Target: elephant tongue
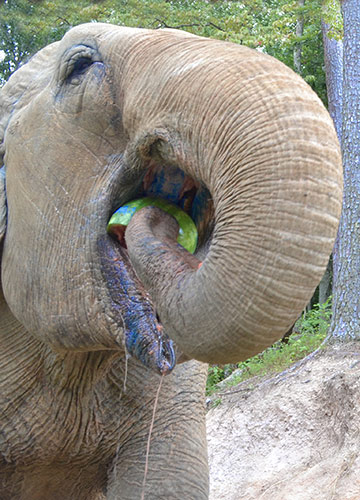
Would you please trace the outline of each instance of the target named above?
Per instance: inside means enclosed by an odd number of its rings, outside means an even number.
[[[147,367],[153,369],[162,375],[169,374],[175,366],[176,361],[173,343],[163,331],[163,327],[157,319],[155,309],[141,282],[134,271],[127,254],[126,250],[119,245],[114,245],[113,241],[107,236],[99,242],[103,276],[108,284],[109,292],[112,300],[118,310],[124,325],[125,335],[125,343],[128,353],[138,359]]]

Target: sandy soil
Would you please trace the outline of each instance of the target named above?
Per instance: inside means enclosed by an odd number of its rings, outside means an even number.
[[[360,342],[329,347],[299,367],[272,379],[250,381],[223,392],[220,405],[210,410],[207,417],[211,491],[209,500],[360,500]]]

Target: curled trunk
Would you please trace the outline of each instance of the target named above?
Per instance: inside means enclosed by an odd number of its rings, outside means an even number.
[[[216,47],[221,66],[215,64],[212,55],[213,45],[198,41],[192,53],[186,55],[181,75],[173,76],[171,100],[168,87],[171,73],[165,61],[161,70],[154,64],[152,78],[159,79],[155,101],[151,107],[158,106],[157,116],[162,118],[162,130],[140,131],[127,153],[129,158],[142,164],[151,161],[174,164],[207,188],[212,196],[215,213],[214,232],[202,265],[199,269],[183,264],[183,258],[169,246],[164,246],[154,230],[144,221],[143,231],[128,240],[129,253],[137,273],[152,295],[165,328],[187,356],[209,362],[232,362],[247,358],[272,344],[292,325],[304,307],[324,272],[336,233],[341,203],[341,164],[338,143],[330,118],[318,99],[304,82],[286,67],[272,59],[247,49],[229,48],[221,54],[221,47]],[[150,97],[145,94],[138,100],[137,113],[125,115],[132,127],[149,121],[141,106]],[[206,72],[194,71],[205,62],[209,64]],[[173,115],[173,102],[183,113]],[[190,101],[186,89],[199,98]]]

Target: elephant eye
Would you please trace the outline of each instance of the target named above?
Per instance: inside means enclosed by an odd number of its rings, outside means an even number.
[[[81,58],[77,59],[73,65],[72,70],[67,79],[82,75],[89,67],[93,62],[91,58],[85,57],[79,57]]]
[[[60,78],[62,82],[72,85],[77,85],[81,83],[83,77],[91,65],[96,62],[101,62],[98,52],[94,48],[84,45],[80,45],[71,48],[65,55],[60,71]]]

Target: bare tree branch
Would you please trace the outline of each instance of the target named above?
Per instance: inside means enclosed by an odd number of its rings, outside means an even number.
[[[188,27],[200,27],[211,26],[221,31],[225,32],[225,30],[211,22],[210,22],[203,24],[199,23],[185,24],[175,26],[171,26],[167,24],[164,20],[159,19],[155,19],[155,20],[153,24],[157,23],[156,22],[160,24],[154,29],[168,28],[171,29],[180,29]]]
[[[55,20],[58,21],[59,21],[59,20],[68,25],[68,26],[72,26],[71,23],[68,22],[65,18],[59,17]]]

